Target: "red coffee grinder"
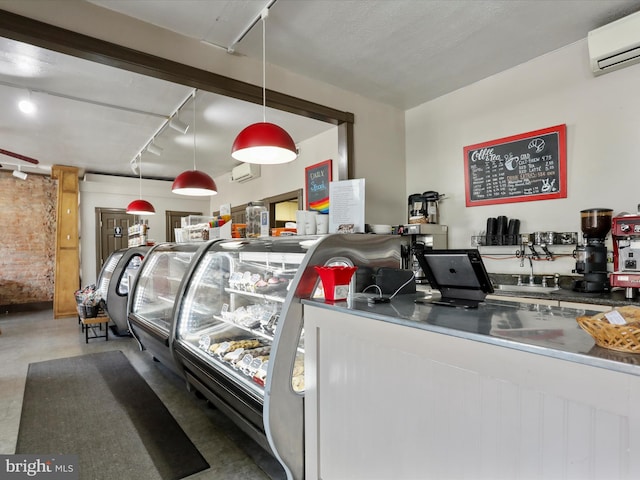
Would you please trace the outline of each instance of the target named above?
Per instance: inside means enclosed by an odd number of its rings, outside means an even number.
[[[621,287],[625,288],[625,297],[631,299],[635,297],[640,286],[640,215],[636,214],[622,215],[614,217],[612,221],[612,232],[613,250],[614,270],[610,275],[610,283],[612,287]]]

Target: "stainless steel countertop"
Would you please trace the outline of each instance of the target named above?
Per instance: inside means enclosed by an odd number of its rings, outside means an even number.
[[[640,376],[640,354],[618,352],[596,346],[592,337],[580,328],[575,319],[582,315],[593,315],[598,312],[551,306],[487,300],[476,309],[464,309],[438,305],[416,304],[414,300],[425,295],[421,293],[407,295],[400,295],[392,299],[390,303],[370,305],[365,298],[370,295],[356,294],[352,300],[328,303],[323,300],[302,300],[303,304],[351,314],[375,320],[491,344],[501,347],[514,349],[623,373]]]
[[[620,290],[619,289],[609,292],[590,293],[573,291],[573,290],[561,288],[561,289],[553,291],[549,293],[523,292],[518,292],[495,290],[494,295],[514,297],[525,297],[537,299],[544,299],[598,305],[604,305],[614,307],[628,305],[633,305],[640,306],[640,299],[626,299],[624,289]]]

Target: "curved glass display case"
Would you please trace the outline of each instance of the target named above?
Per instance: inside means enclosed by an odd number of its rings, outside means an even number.
[[[256,239],[224,240],[208,245],[193,263],[177,299],[176,316],[170,347],[177,366],[190,388],[197,390],[228,416],[260,445],[279,459],[291,479],[303,478],[304,327],[301,299],[315,297],[322,289],[314,265],[356,265],[364,275],[360,277],[363,282],[370,281],[369,269],[375,266],[400,267],[401,245],[407,242],[406,238],[397,236],[339,234],[320,237],[264,237]],[[354,292],[368,284],[358,285],[354,274],[351,286]]]
[[[202,243],[189,243],[185,244],[169,243],[164,243],[151,247],[134,282],[128,317],[130,331],[140,344],[142,349],[148,350],[156,360],[160,361],[171,369],[175,370],[174,362],[169,350],[169,337],[172,331],[174,316],[174,307],[181,284],[189,268],[199,249],[207,245]]]
[[[130,283],[136,276],[142,264],[143,259],[151,247],[147,246],[140,246],[124,249],[114,253],[120,254],[119,259],[112,273],[111,278],[106,287],[106,295],[104,304],[104,308],[106,312],[113,324],[111,328],[114,334],[118,336],[130,336],[127,318],[128,310],[129,289]]]
[[[108,295],[108,288],[117,265],[127,249],[121,249],[113,252],[108,256],[102,267],[98,276],[96,287],[103,301],[106,303],[106,299]]]
[[[272,345],[285,300],[297,272],[306,254],[298,239],[284,240],[262,239],[247,241],[229,241],[211,245],[195,263],[179,302],[173,347],[178,360],[184,368],[187,380],[220,408],[239,410],[243,429],[268,450],[262,419],[264,388]],[[301,336],[298,347],[299,352],[292,381],[296,391],[304,389],[304,362]]]

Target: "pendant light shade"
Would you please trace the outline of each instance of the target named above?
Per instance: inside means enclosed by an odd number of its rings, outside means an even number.
[[[198,170],[187,170],[177,176],[172,185],[172,192],[178,194],[192,196],[200,196],[213,195],[217,194],[217,187],[214,180],[210,176],[203,172]]]
[[[140,155],[136,159],[139,177],[139,199],[133,201],[128,204],[126,211],[127,214],[138,215],[143,215],[148,216],[153,215],[156,213],[154,208],[152,204],[147,201],[142,199],[142,159]],[[133,161],[132,163],[132,169],[133,167]]]
[[[155,210],[152,204],[144,199],[138,199],[133,201],[127,206],[126,213],[136,215],[155,215]]]
[[[177,194],[189,196],[204,196],[217,195],[217,186],[212,178],[206,173],[196,169],[196,95],[197,91],[194,89],[193,98],[193,170],[188,170],[183,172],[176,177],[172,185],[172,192]]]
[[[247,163],[266,164],[275,164],[286,163],[294,160],[297,156],[297,149],[293,140],[289,134],[282,128],[276,124],[265,122],[261,122],[250,125],[241,131],[236,138],[232,147],[232,157],[237,160]]]
[[[266,121],[266,45],[265,25],[268,14],[268,7],[261,12],[263,28],[263,83],[262,87],[263,93],[263,122],[252,124],[242,130],[235,139],[231,152],[233,158],[246,163],[263,164],[279,164],[291,162],[296,159],[298,153],[294,141],[284,129],[277,125]]]

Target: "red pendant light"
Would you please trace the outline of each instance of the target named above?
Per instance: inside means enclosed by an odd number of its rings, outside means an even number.
[[[213,195],[217,194],[217,187],[214,181],[210,176],[203,172],[198,170],[187,170],[177,176],[172,185],[172,192],[183,195],[192,196],[200,196]]]
[[[297,149],[293,140],[285,130],[276,124],[263,122],[250,125],[241,131],[235,139],[232,149],[232,157],[240,161],[248,163],[265,164],[277,164],[286,163],[294,160],[297,156]]]
[[[155,210],[152,204],[147,201],[142,199],[138,199],[133,201],[127,206],[126,213],[136,215],[155,215]]]
[[[172,185],[172,192],[177,194],[189,196],[208,196],[217,194],[217,187],[214,180],[206,173],[196,169],[196,104],[195,100],[197,91],[194,90],[193,99],[193,170],[188,170],[183,172],[176,177]]]
[[[275,124],[266,122],[266,48],[265,21],[268,14],[268,7],[261,12],[263,28],[263,122],[250,125],[240,132],[233,143],[231,155],[235,159],[246,163],[265,164],[279,164],[291,162],[297,158],[297,149],[291,136],[282,128]]]
[[[153,215],[156,213],[154,208],[152,204],[147,201],[142,199],[141,195],[142,179],[142,172],[141,174],[142,163],[141,156],[138,157],[139,165],[138,163],[139,175],[139,199],[133,201],[128,204],[126,211],[127,214],[138,215],[143,215],[148,216]]]

